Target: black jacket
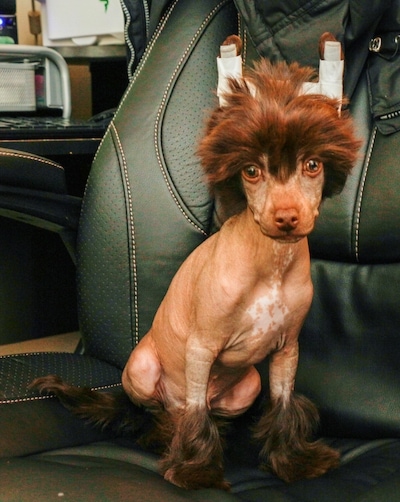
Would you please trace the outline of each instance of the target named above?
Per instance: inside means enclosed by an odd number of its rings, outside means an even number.
[[[125,40],[127,48],[127,66],[128,78],[131,79],[136,68],[153,33],[167,6],[171,0],[120,0],[124,16],[125,30]]]
[[[235,0],[252,41],[258,53],[271,59],[283,59],[317,67],[318,63],[318,41],[321,34],[326,31],[332,32],[343,42],[345,49],[345,94],[350,98],[355,88],[362,69],[367,63],[371,111],[381,132],[387,135],[400,129],[400,0],[284,0]],[[373,45],[376,49],[381,41],[380,52],[373,52],[369,49],[371,39],[379,37]]]
[[[318,66],[318,39],[323,32],[330,31],[344,43],[346,60],[345,73],[345,94],[351,98],[362,69],[367,63],[371,111],[381,132],[387,134],[400,130],[400,0],[234,0],[244,23],[258,53],[273,60],[282,59],[289,61],[297,61],[303,65]],[[120,0],[125,16],[125,35],[128,51],[128,75],[130,79],[163,13],[171,0]],[[369,49],[371,38],[380,37],[383,43],[380,52],[371,52]],[[398,44],[394,42],[399,35]]]

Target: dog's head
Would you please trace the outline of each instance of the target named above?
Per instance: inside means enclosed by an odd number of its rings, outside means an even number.
[[[321,95],[302,94],[303,83],[311,81],[315,76],[313,70],[293,64],[279,63],[274,65],[263,59],[240,80],[230,80],[230,93],[224,96],[227,104],[214,110],[208,122],[205,135],[200,143],[198,151],[209,184],[220,204],[223,219],[249,206],[263,233],[277,239],[291,242],[309,234],[317,217],[321,200],[341,191],[348,175],[356,161],[360,144],[355,137],[351,118],[346,113],[338,114],[339,102]]]

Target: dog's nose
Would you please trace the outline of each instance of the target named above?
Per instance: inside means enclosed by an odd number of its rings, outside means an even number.
[[[276,211],[275,216],[275,225],[280,231],[289,232],[293,230],[297,227],[299,222],[299,218],[297,210],[293,208],[287,209],[280,209]]]

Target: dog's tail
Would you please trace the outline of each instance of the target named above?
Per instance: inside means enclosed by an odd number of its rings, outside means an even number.
[[[148,414],[145,409],[134,404],[122,390],[115,392],[106,392],[96,391],[86,387],[78,387],[67,384],[59,377],[55,375],[48,375],[34,380],[29,387],[38,389],[41,394],[47,393],[56,395],[65,408],[69,410],[75,415],[88,421],[91,425],[109,432],[126,435],[133,435],[141,429],[149,418]]]

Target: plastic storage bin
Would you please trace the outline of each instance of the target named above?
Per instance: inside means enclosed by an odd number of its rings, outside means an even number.
[[[35,77],[35,69],[36,65],[33,63],[12,63],[0,62],[0,112],[28,112],[36,110]]]

